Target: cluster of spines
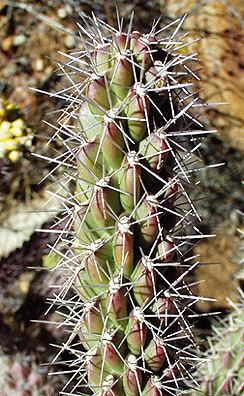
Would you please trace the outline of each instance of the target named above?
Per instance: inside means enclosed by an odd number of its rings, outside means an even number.
[[[51,374],[51,370],[43,367],[35,361],[32,355],[27,355],[23,353],[15,353],[10,356],[4,354],[0,349],[0,378],[1,396],[54,396],[61,387],[62,380],[56,381],[56,377],[48,377],[48,374]]]
[[[232,303],[234,310],[222,320],[220,318],[217,323],[212,326],[213,335],[209,337],[208,342],[209,347],[204,356],[205,364],[201,365],[196,375],[201,383],[201,393],[205,396],[220,396],[224,395],[233,396],[239,396],[243,394],[244,390],[244,384],[243,380],[244,376],[244,354],[243,350],[244,344],[244,330],[243,326],[244,320],[244,294],[240,289],[240,296],[241,298],[239,303]],[[193,394],[200,394],[198,392]]]
[[[63,272],[66,281],[52,302],[66,308],[70,312],[65,315],[64,324],[74,331],[60,351],[67,349],[78,357],[71,362],[74,373],[69,383],[75,384],[69,394],[93,394],[98,396],[161,396],[185,393],[185,382],[197,360],[192,328],[188,320],[197,316],[192,305],[201,298],[193,294],[185,280],[190,271],[198,264],[198,259],[190,254],[194,241],[204,237],[194,224],[199,217],[190,196],[192,167],[204,134],[197,119],[193,118],[189,112],[191,107],[199,104],[188,89],[189,83],[185,81],[190,71],[186,61],[195,59],[195,55],[185,57],[176,51],[183,45],[177,37],[181,20],[171,36],[161,37],[168,27],[157,30],[156,22],[149,35],[144,35],[132,30],[132,19],[127,33],[123,33],[121,22],[117,31],[95,17],[83,19],[83,50],[67,56],[69,61],[60,67],[72,85],[55,95],[70,102],[61,117],[55,135],[59,137],[67,151],[53,160],[58,166],[66,165],[69,172],[59,181],[60,189],[56,194],[63,200],[64,208],[57,222],[68,220],[56,243],[61,258],[57,268]],[[73,287],[77,290],[74,297],[68,298],[68,290]],[[67,186],[75,180],[75,190],[67,192]]]

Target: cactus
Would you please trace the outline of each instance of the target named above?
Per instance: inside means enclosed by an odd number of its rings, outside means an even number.
[[[240,250],[241,256],[240,264],[240,268],[237,273],[236,276],[236,278],[239,282],[241,288],[244,289],[244,256],[243,258],[244,245],[242,241],[241,244],[242,242]],[[244,237],[244,229],[243,224],[244,216],[244,212],[239,211],[237,212],[241,219],[241,226],[238,230],[240,236],[240,240],[243,241]],[[242,181],[242,185],[244,185],[244,181]]]
[[[186,37],[190,50],[198,53],[201,60],[201,70],[198,75],[200,77],[196,87],[200,90],[199,96],[205,101],[206,99],[212,106],[204,113],[204,122],[220,132],[220,139],[241,152],[244,148],[244,117],[239,111],[239,105],[243,100],[243,88],[239,89],[242,83],[243,55],[243,35],[244,3],[236,0],[158,0],[159,4],[165,19],[169,20],[173,20],[187,13],[188,17],[182,27],[182,33],[189,32]],[[227,100],[230,106],[219,105]],[[204,40],[198,40],[199,37],[204,37]]]
[[[0,350],[0,376],[1,396],[53,396],[57,395],[57,391],[60,387],[60,383],[58,383],[54,377],[48,377],[48,373],[51,374],[51,370],[46,367],[42,367],[36,362],[34,358],[23,353],[16,353],[11,356],[6,355]]]
[[[209,347],[204,356],[207,361],[207,363],[200,367],[200,370],[196,373],[202,383],[201,388],[201,392],[194,393],[194,395],[219,396],[223,395],[234,396],[239,396],[243,394],[244,390],[244,384],[243,380],[244,376],[244,358],[243,354],[244,338],[244,331],[243,327],[244,319],[244,294],[240,291],[242,299],[239,304],[233,304],[234,311],[228,315],[225,319],[212,326],[213,335],[209,337],[208,343]]]
[[[148,35],[133,31],[133,17],[124,33],[121,20],[117,20],[120,27],[116,30],[97,18],[83,16],[82,35],[82,50],[67,55],[68,62],[60,67],[72,85],[50,95],[65,99],[68,104],[59,120],[56,136],[63,142],[66,152],[53,161],[65,167],[60,183],[59,195],[64,207],[58,221],[68,220],[53,250],[61,256],[57,268],[63,273],[64,283],[54,298],[54,303],[67,310],[64,322],[71,334],[61,351],[66,349],[77,357],[70,364],[72,372],[72,394],[106,396],[159,396],[185,394],[186,381],[196,363],[194,339],[190,320],[197,317],[192,305],[203,298],[194,295],[185,279],[198,263],[198,258],[189,255],[195,241],[204,237],[195,225],[199,217],[190,196],[192,189],[191,178],[201,142],[208,131],[203,131],[197,119],[190,115],[191,107],[198,106],[201,110],[201,103],[186,90],[195,74],[190,71],[188,62],[196,60],[195,54],[186,57],[178,52],[181,42],[177,34],[181,21],[176,21],[173,35],[168,37],[167,26],[160,30],[156,22]],[[68,297],[70,288],[74,290],[74,298]]]
[[[244,355],[243,351],[244,343],[244,293],[241,287],[244,281],[243,264],[243,258],[240,262],[240,271],[236,274],[241,286],[236,289],[239,294],[239,302],[234,302],[227,298],[228,304],[232,306],[233,312],[229,313],[225,318],[216,320],[212,327],[212,335],[208,338],[207,349],[202,356],[206,364],[200,366],[198,371],[194,374],[201,383],[201,392],[192,393],[192,396],[196,396],[200,394],[207,396],[219,396],[223,395],[234,396],[241,396],[244,391]],[[240,234],[240,238],[243,239],[243,228],[238,229]],[[243,213],[238,211],[238,214],[243,217]]]

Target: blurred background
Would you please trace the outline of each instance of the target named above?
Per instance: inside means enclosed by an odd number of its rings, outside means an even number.
[[[60,279],[49,271],[55,261],[54,253],[49,254],[49,245],[55,244],[55,233],[48,232],[58,211],[58,204],[45,205],[48,198],[47,191],[54,190],[53,181],[46,177],[54,165],[44,159],[61,150],[57,141],[50,139],[54,132],[53,127],[63,105],[61,98],[51,98],[35,90],[53,92],[66,84],[61,74],[56,73],[59,61],[64,61],[61,52],[71,52],[80,45],[77,24],[80,20],[79,13],[95,11],[96,16],[116,27],[115,2],[103,0],[92,1],[72,0],[15,1],[0,0],[0,373],[0,386],[4,391],[3,396],[56,395],[66,380],[65,375],[52,376],[52,366],[43,364],[51,361],[57,351],[57,347],[65,338],[62,328],[57,325],[60,319],[52,308],[45,316],[52,288]],[[195,246],[195,254],[201,254],[202,265],[194,272],[195,281],[207,279],[197,287],[196,293],[214,298],[216,302],[202,302],[197,306],[198,312],[209,313],[218,310],[224,315],[231,307],[226,298],[237,300],[237,286],[243,287],[243,269],[240,264],[243,253],[243,208],[244,200],[242,183],[244,171],[244,2],[240,0],[175,0],[127,1],[117,0],[120,13],[127,21],[135,9],[135,28],[146,32],[154,20],[160,17],[159,26],[163,26],[187,13],[187,17],[181,27],[182,34],[189,33],[183,39],[190,44],[181,51],[198,53],[199,60],[196,72],[199,77],[195,87],[202,99],[210,104],[200,120],[208,129],[218,130],[204,142],[202,154],[205,165],[225,163],[222,167],[206,168],[200,175],[201,182],[195,198],[197,207],[202,219],[201,228],[204,232],[218,235]],[[208,333],[211,321],[206,318],[198,324],[204,334]],[[55,227],[63,227],[61,223]],[[47,232],[37,232],[41,229]]]

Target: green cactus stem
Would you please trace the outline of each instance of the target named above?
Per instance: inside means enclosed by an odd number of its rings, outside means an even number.
[[[239,396],[243,395],[244,389],[244,325],[244,294],[240,289],[241,301],[237,304],[233,304],[234,310],[223,320],[218,322],[212,326],[213,335],[209,337],[208,344],[209,348],[206,352],[204,357],[206,361],[205,365],[201,365],[197,373],[198,378],[201,382],[201,392],[195,392],[194,395],[201,394],[205,396],[228,396]]]
[[[67,311],[64,322],[71,334],[64,347],[75,356],[71,364],[73,395],[120,396],[157,396],[180,395],[186,393],[186,380],[195,364],[195,345],[189,320],[196,317],[193,304],[202,298],[194,295],[187,285],[185,278],[198,262],[189,260],[189,253],[195,242],[204,237],[195,225],[199,217],[190,196],[192,190],[191,179],[193,164],[204,136],[209,132],[200,128],[198,120],[191,116],[190,108],[197,105],[201,111],[201,102],[187,90],[194,75],[190,70],[189,61],[196,61],[196,55],[186,57],[176,50],[182,45],[178,32],[180,21],[176,21],[173,36],[167,26],[160,28],[156,22],[147,35],[132,30],[133,17],[127,31],[123,32],[121,19],[117,30],[95,17],[83,16],[81,49],[67,56],[68,61],[62,68],[71,84],[70,88],[56,94],[68,103],[60,120],[60,137],[67,151],[58,161],[67,167],[59,186],[64,186],[65,193],[58,192],[65,208],[59,218],[66,219],[67,223],[60,235],[60,261],[56,267],[63,273],[64,283],[54,301]],[[68,292],[71,287],[75,297],[69,299]]]

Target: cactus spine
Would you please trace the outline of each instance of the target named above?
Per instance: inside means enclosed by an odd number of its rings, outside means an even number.
[[[209,339],[208,343],[209,347],[204,356],[207,361],[205,365],[200,367],[200,369],[198,373],[199,379],[202,383],[201,387],[203,395],[219,396],[223,395],[234,396],[239,396],[243,394],[244,390],[244,384],[243,380],[244,376],[244,356],[243,352],[244,344],[244,330],[243,326],[244,322],[244,294],[240,291],[242,299],[239,304],[233,304],[234,308],[234,312],[231,313],[222,321],[211,327],[214,333]],[[195,395],[199,394],[199,392],[193,394]]]
[[[65,282],[54,301],[67,309],[65,323],[72,332],[64,347],[77,356],[71,365],[71,370],[77,369],[73,377],[73,394],[105,396],[161,396],[185,393],[185,380],[195,363],[194,342],[189,318],[195,317],[193,304],[201,298],[191,292],[184,278],[197,264],[186,256],[197,239],[204,237],[195,226],[193,234],[189,227],[199,217],[190,198],[192,163],[205,133],[200,129],[198,121],[190,115],[190,107],[202,104],[188,92],[189,60],[195,61],[195,55],[185,57],[176,51],[182,45],[177,35],[179,26],[176,22],[174,34],[168,38],[167,27],[157,30],[156,23],[149,34],[142,34],[132,29],[132,18],[127,32],[123,32],[121,20],[117,31],[95,17],[83,17],[82,42],[83,49],[67,56],[67,64],[61,68],[71,83],[70,88],[56,94],[67,101],[68,105],[59,121],[60,127],[56,134],[63,141],[66,151],[56,161],[67,166],[67,178],[60,180],[60,186],[75,181],[75,190],[61,197],[64,205],[63,219],[69,219],[59,239],[61,248],[58,269],[63,272]],[[75,296],[70,301],[67,295],[70,288],[75,289]]]
[[[223,320],[219,319],[213,324],[212,329],[213,334],[209,337],[207,349],[203,355],[205,361],[204,365],[200,365],[199,370],[194,374],[201,383],[201,393],[205,396],[219,396],[223,395],[234,396],[239,396],[243,394],[244,390],[244,301],[244,293],[241,287],[244,280],[243,271],[244,259],[240,261],[241,270],[236,274],[241,286],[238,289],[240,297],[238,303],[234,302],[229,299],[229,303],[233,308],[233,312],[229,313]],[[243,239],[244,233],[242,227],[239,230],[241,239]],[[239,212],[240,217],[244,216],[243,212]],[[191,394],[197,396],[199,392]],[[241,251],[243,250],[243,246],[241,246]]]
[[[64,379],[58,381],[47,374],[52,372],[51,371],[37,363],[34,359],[32,355],[30,356],[23,353],[15,353],[10,356],[4,354],[0,349],[0,376],[1,396],[53,396],[57,395],[57,391],[62,387],[60,385]]]

